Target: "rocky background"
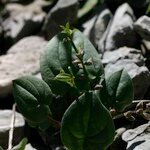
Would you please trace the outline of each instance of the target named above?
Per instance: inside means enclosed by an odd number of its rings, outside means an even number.
[[[7,148],[8,138],[8,134],[12,112],[11,109],[14,102],[12,94],[12,80],[23,75],[31,74],[40,77],[39,66],[39,60],[40,54],[49,40],[57,33],[60,31],[59,25],[63,25],[69,22],[71,26],[80,29],[94,45],[100,55],[105,68],[106,76],[113,72],[123,68],[127,70],[133,81],[135,97],[135,101],[142,100],[150,100],[150,0],[70,0],[1,0],[0,3],[0,110],[0,146]],[[115,119],[116,131],[116,135],[114,143],[110,146],[109,150],[150,150],[150,121],[150,115],[145,119],[139,116],[133,121],[128,121],[123,117]],[[21,114],[17,113],[15,123],[14,144],[16,144],[24,137],[28,137],[30,143],[26,146],[26,150],[45,150],[51,148],[46,148],[37,132],[27,126]],[[61,146],[57,145],[52,145],[51,150],[62,150]]]

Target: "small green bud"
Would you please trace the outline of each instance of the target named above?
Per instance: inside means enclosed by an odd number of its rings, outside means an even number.
[[[84,53],[82,49],[81,51],[79,51],[76,55],[78,58],[82,60],[84,55]]]

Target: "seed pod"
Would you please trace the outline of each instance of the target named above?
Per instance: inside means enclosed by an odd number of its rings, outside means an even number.
[[[101,90],[99,89],[103,88],[103,86],[99,84],[97,84],[94,88],[94,90]]]
[[[149,103],[147,104],[146,105],[146,110],[150,112],[150,103]]]
[[[114,109],[110,109],[110,113],[112,117],[113,116],[116,114],[116,110]]]
[[[142,115],[143,113],[143,109],[142,108],[137,110],[136,109],[136,114]]]
[[[135,117],[131,116],[129,118],[125,118],[130,121],[135,121]]]
[[[129,112],[124,113],[124,115],[126,118],[130,118],[132,116],[133,112],[131,111],[127,111]]]
[[[83,69],[83,65],[82,64],[78,64],[79,69]]]
[[[94,62],[92,62],[92,58],[89,58],[88,60],[83,63],[86,65],[90,65]]]
[[[143,109],[144,105],[142,101],[140,102],[136,105],[136,110],[141,109]]]
[[[144,114],[142,115],[144,119],[149,120],[150,122],[150,114],[145,112],[146,113],[142,113]]]
[[[79,59],[75,59],[72,63],[75,65],[81,64],[81,61]]]
[[[81,51],[79,51],[76,55],[78,58],[82,60],[83,58],[84,53],[82,49]]]

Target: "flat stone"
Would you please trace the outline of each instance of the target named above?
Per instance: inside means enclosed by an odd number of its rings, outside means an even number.
[[[0,110],[0,145],[4,148],[6,149],[8,145],[8,141],[10,126],[11,122],[12,112],[11,110]],[[24,130],[25,122],[23,116],[19,113],[16,112],[15,115],[16,116],[15,119],[14,129],[13,142],[15,145],[19,143],[17,142],[20,142],[22,139],[24,135]]]
[[[110,74],[112,73],[119,70],[124,68],[129,74],[132,79],[134,88],[134,93],[135,99],[142,99],[147,91],[150,85],[150,73],[147,67],[145,66],[139,66],[132,61],[133,60],[125,59],[120,60],[122,59],[118,60],[118,61],[114,63],[110,63],[105,66],[105,72],[106,76],[112,75]]]
[[[134,129],[130,129],[124,132],[122,136],[122,139],[127,142],[127,148],[125,149],[130,150],[149,150],[150,148],[150,122],[146,124],[144,124]]]
[[[40,69],[39,65],[39,61],[40,55],[42,51],[47,43],[43,38],[36,36],[30,36],[32,37],[28,37],[24,38],[17,43],[12,47],[9,49],[7,55],[4,55],[0,56],[0,97],[4,97],[8,95],[8,94],[12,92],[12,80],[13,80],[22,76],[27,75],[34,75],[38,73]]]
[[[50,39],[56,34],[60,31],[60,25],[63,25],[67,23],[68,21],[71,24],[75,23],[77,19],[78,4],[78,0],[58,0],[58,1],[54,7],[50,10],[46,18],[43,26],[42,29],[43,32],[48,39]]]
[[[3,21],[2,26],[3,24],[4,32],[4,36],[8,44],[11,45],[24,37],[32,35],[38,33],[40,30],[46,14],[42,9],[40,5],[40,4],[35,1],[35,2],[30,4],[26,6],[19,4],[14,3],[6,5],[6,10],[9,14],[9,17]]]
[[[111,27],[106,30],[109,30],[105,32],[107,32],[107,36],[104,38],[106,38],[104,44],[106,45],[102,46],[101,43],[100,41],[99,47],[99,51],[111,51],[117,49],[117,48],[125,46],[130,47],[136,47],[138,43],[137,42],[137,36],[133,28],[133,24],[135,20],[135,17],[132,8],[126,3],[125,3],[120,6],[119,6],[114,15],[113,20],[110,26]],[[103,48],[105,49],[102,49]]]
[[[117,62],[119,60],[127,59],[131,60],[131,61],[139,66],[141,66],[145,65],[145,59],[141,53],[141,51],[133,48],[126,47],[122,47],[118,49],[113,51],[106,51],[103,56],[102,63],[105,65],[112,63],[112,64]]]
[[[146,16],[143,16],[139,18],[134,24],[134,28],[135,30],[143,39],[148,40],[150,41],[150,17]]]

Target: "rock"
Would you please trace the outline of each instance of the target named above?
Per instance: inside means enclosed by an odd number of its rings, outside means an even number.
[[[137,33],[144,39],[150,41],[150,17],[146,16],[143,16],[139,18],[134,24],[134,28]]]
[[[97,17],[97,15],[91,18],[83,24],[83,28],[84,28],[83,34],[90,40],[90,37],[91,31],[93,27]],[[91,40],[91,42],[92,42],[92,41]]]
[[[36,150],[38,149],[33,148],[31,144],[30,143],[26,145],[25,150]]]
[[[29,75],[33,74],[33,75],[38,73],[39,71],[39,59],[41,51],[42,51],[47,43],[43,38],[36,36],[30,36],[32,37],[27,37],[21,40],[8,50],[8,51],[7,55],[4,55],[0,56],[0,97],[4,97],[8,95],[11,91],[12,80],[13,80],[22,76],[25,75],[29,74]]]
[[[125,46],[130,47],[137,47],[137,36],[134,30],[133,29],[133,22],[135,21],[135,17],[133,12],[130,6],[126,3],[123,3],[116,11],[113,20],[110,26],[111,27],[106,30],[109,30],[105,32],[107,32],[107,35],[104,44],[106,45],[102,46],[100,41],[99,46],[99,51],[111,51],[117,49],[117,48]]]
[[[99,40],[101,39],[105,31],[106,30],[109,23],[112,17],[112,14],[109,9],[106,8],[104,9],[97,15],[94,25],[91,30],[90,35],[90,39],[94,46],[97,47],[98,45]]]
[[[122,128],[118,128],[115,132],[115,135],[113,143],[110,145],[110,150],[120,150],[124,149],[125,146],[126,148],[126,143],[121,139],[123,138],[121,138],[123,133],[127,130],[127,127],[120,127]]]
[[[147,91],[150,85],[150,73],[147,67],[143,66],[139,66],[132,61],[134,60],[124,59],[122,59],[118,60],[118,61],[114,63],[110,63],[105,66],[105,70],[106,76],[112,75],[110,74],[112,73],[119,70],[124,68],[125,69],[126,69],[132,79],[134,88],[134,98],[137,99],[142,99]]]
[[[111,62],[111,64],[115,63],[119,60],[127,59],[131,60],[131,61],[139,66],[141,66],[145,65],[145,59],[141,53],[141,51],[133,48],[123,47],[122,47],[118,49],[113,51],[106,51],[103,56],[102,63],[105,65],[110,64]]]
[[[46,15],[46,13],[42,11],[42,6],[38,5],[40,4],[36,2],[26,6],[19,4],[10,4],[6,5],[6,9],[9,14],[10,14],[8,18],[5,20],[4,20],[2,24],[4,29],[4,36],[8,44],[11,45],[24,37],[29,36],[35,34],[39,32],[43,22]]]
[[[90,40],[95,47],[99,46],[98,45],[99,40],[101,39],[112,17],[112,14],[108,8],[105,7],[107,6],[102,6],[102,9],[101,7],[99,13],[98,13],[93,17],[89,20],[83,24],[83,28],[84,28],[83,34]]]
[[[10,126],[11,122],[12,112],[11,110],[0,110],[0,146],[1,146],[6,149],[8,145],[8,141]],[[24,119],[22,115],[16,112],[15,114],[16,114],[14,129],[13,141],[14,145],[18,144],[22,139],[24,135],[24,129],[25,123]]]
[[[127,70],[133,81],[135,96],[136,100],[137,99],[143,98],[144,95],[147,91],[150,84],[148,81],[150,78],[150,73],[145,65],[145,59],[142,55],[140,50],[135,49],[126,47],[123,47],[113,51],[106,51],[103,56],[102,62],[105,67],[106,75],[107,76],[111,74],[111,73],[123,68],[124,68]]]
[[[123,133],[122,138],[123,140],[127,142],[127,148],[125,149],[130,150],[149,150],[150,148],[150,122],[146,124],[144,124],[134,129],[130,129]]]
[[[51,149],[54,150],[65,150],[65,147],[64,146],[52,145],[51,144]]]
[[[150,52],[150,41],[144,40],[142,40],[143,45],[144,43],[144,47],[145,47],[147,52]]]
[[[52,37],[60,31],[60,25],[63,25],[67,23],[68,21],[71,24],[75,23],[75,22],[77,19],[78,4],[78,0],[59,0],[55,6],[50,10],[46,18],[43,26],[42,29],[43,32],[48,39],[52,38]]]
[[[3,30],[1,24],[0,26],[0,54],[2,54],[4,50],[3,49],[3,44],[2,46],[3,42]]]
[[[147,54],[149,54],[150,52],[150,41],[144,40],[141,41],[141,47],[142,53],[147,59]]]

